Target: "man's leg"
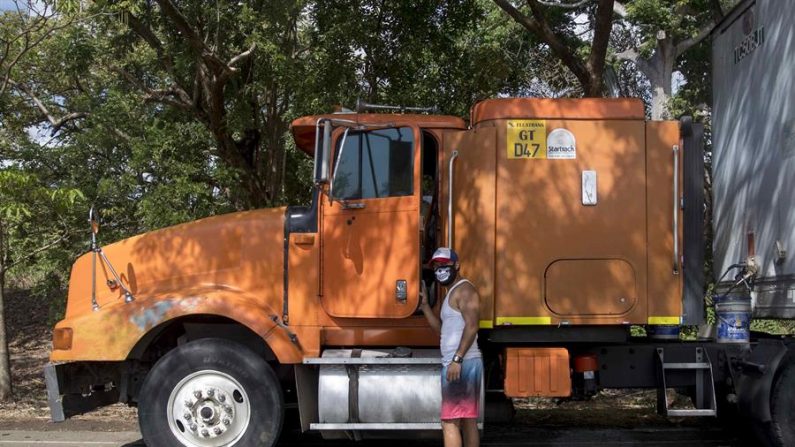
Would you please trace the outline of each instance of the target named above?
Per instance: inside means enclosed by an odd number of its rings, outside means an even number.
[[[442,420],[442,424],[444,443],[444,447],[462,447],[462,441],[460,428],[461,428],[459,419],[452,419],[448,420]]]
[[[463,447],[479,447],[479,433],[477,425],[477,419],[469,418],[461,419],[461,430],[463,433]]]

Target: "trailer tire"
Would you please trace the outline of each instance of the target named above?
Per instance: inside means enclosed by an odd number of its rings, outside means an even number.
[[[782,362],[782,368],[775,382],[771,399],[771,412],[772,420],[770,426],[770,435],[772,444],[776,447],[782,447],[795,446],[795,355],[788,355]]]
[[[207,338],[189,342],[170,351],[155,364],[143,383],[139,401],[139,424],[146,445],[150,447],[170,447],[177,446],[202,447],[214,445],[236,446],[273,446],[279,438],[284,416],[284,402],[280,383],[275,373],[265,360],[243,345],[228,340]]]

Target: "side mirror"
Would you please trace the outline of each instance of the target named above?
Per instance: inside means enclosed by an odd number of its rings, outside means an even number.
[[[330,150],[331,144],[332,124],[330,120],[323,120],[318,122],[316,129],[315,150],[315,159],[314,182],[316,185],[329,183],[330,173]],[[322,129],[322,138],[321,135],[321,127]]]
[[[92,234],[95,235],[99,233],[100,225],[99,215],[92,205],[89,212],[89,216],[88,220],[91,227]]]

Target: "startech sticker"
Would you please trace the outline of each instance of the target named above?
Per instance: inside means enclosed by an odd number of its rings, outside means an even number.
[[[566,129],[558,128],[551,131],[547,139],[547,159],[576,159],[576,142],[573,133]]]

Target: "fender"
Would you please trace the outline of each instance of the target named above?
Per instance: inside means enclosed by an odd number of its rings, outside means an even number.
[[[263,338],[282,364],[301,363],[304,353],[299,344],[288,330],[282,328],[277,312],[265,303],[263,298],[253,296],[235,288],[216,285],[138,297],[131,303],[118,302],[96,311],[61,320],[54,329],[72,328],[72,341],[70,349],[54,349],[51,355],[51,362],[96,361],[124,361],[141,338],[154,328],[175,318],[193,315],[217,315],[235,320]]]

